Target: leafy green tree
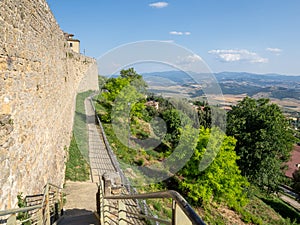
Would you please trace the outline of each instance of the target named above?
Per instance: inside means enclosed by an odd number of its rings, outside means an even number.
[[[267,99],[261,99],[257,100],[246,97],[228,113],[227,134],[233,136],[237,139],[236,152],[239,157],[238,164],[242,172],[250,181],[255,183],[263,189],[267,187],[269,192],[277,190],[278,184],[284,179],[284,172],[283,168],[284,162],[288,161],[294,140],[293,133],[289,126],[288,122],[280,109],[278,105],[269,103],[271,102]]]
[[[294,181],[293,187],[300,195],[300,171],[299,169],[297,170],[293,173],[293,183]]]
[[[120,77],[128,79],[131,81],[138,79],[142,79],[142,76],[137,73],[134,69],[135,68],[131,68],[127,69],[124,69],[120,71]]]
[[[130,84],[130,80],[126,78],[110,78],[105,85],[106,93],[105,91],[102,95],[106,98],[106,100],[113,102],[122,90],[123,89]]]
[[[213,200],[224,201],[231,205],[232,205],[238,202],[245,203],[246,199],[244,189],[249,185],[246,179],[241,175],[238,167],[235,161],[239,158],[234,151],[236,141],[233,137],[225,136],[218,128],[206,129],[201,127],[197,146],[192,157],[185,167],[178,172],[179,177],[183,176],[183,180],[179,183],[179,187],[195,204],[204,203],[208,203]],[[214,159],[210,165],[203,171],[199,170],[199,166],[202,160],[207,159],[207,154]],[[211,144],[210,149],[213,149],[208,152],[207,144]],[[220,146],[220,139],[223,141]],[[220,147],[218,152],[218,146]]]
[[[179,112],[175,109],[169,109],[171,110],[167,110],[161,114],[163,119],[166,123],[167,129],[167,133],[165,139],[166,141],[170,142],[175,146],[178,142],[180,135],[181,120],[180,117]]]
[[[130,84],[136,88],[140,93],[146,93],[146,91],[145,89],[147,86],[146,82],[143,79],[142,75],[138,74],[134,69],[135,68],[131,68],[127,69],[124,69],[120,71],[120,77],[129,80]]]

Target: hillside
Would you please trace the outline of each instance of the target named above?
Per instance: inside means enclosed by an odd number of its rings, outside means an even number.
[[[289,76],[277,74],[256,74],[241,72],[223,72],[214,74],[214,78],[211,74],[197,74],[190,72],[188,74],[182,71],[167,71],[165,72],[145,73],[143,76],[149,86],[149,91],[162,94],[169,97],[179,96],[188,98],[192,98],[204,97],[203,87],[207,87],[218,84],[222,92],[223,96],[214,96],[215,100],[221,101],[223,105],[233,105],[235,104],[246,96],[257,98],[269,98],[274,102],[283,107],[286,112],[294,112],[300,110],[300,76]]]

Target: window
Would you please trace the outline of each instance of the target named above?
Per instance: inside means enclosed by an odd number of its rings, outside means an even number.
[[[73,47],[73,43],[70,43],[70,47]]]

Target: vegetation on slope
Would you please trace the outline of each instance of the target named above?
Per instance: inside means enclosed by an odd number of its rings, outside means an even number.
[[[82,155],[78,147],[76,140],[73,135],[68,152],[68,160],[66,164],[66,168],[65,177],[66,180],[77,181],[84,181],[89,180],[89,166],[87,162],[83,156]]]
[[[267,188],[268,192],[270,193],[278,190],[278,185],[284,181],[284,165],[289,159],[293,144],[296,142],[292,129],[290,129],[288,121],[284,116],[278,105],[270,103],[268,99],[261,99],[257,100],[246,97],[228,113],[228,117],[227,134],[233,136],[237,139],[237,143],[235,149],[240,158],[238,163],[243,175],[247,177],[249,181],[257,185],[263,190]]]
[[[168,189],[175,189],[185,196],[195,207],[199,207],[199,213],[208,224],[234,224],[234,220],[228,213],[234,214],[238,224],[250,223],[255,224],[293,224],[292,221],[300,217],[299,213],[290,211],[289,207],[270,192],[277,188],[280,178],[271,183],[272,174],[270,170],[261,170],[263,181],[269,181],[269,183],[259,183],[249,177],[243,170],[247,161],[236,147],[236,143],[241,147],[240,136],[244,135],[243,130],[227,134],[235,137],[227,136],[211,123],[211,108],[204,103],[194,102],[198,109],[196,114],[198,122],[191,119],[196,115],[188,107],[178,100],[172,101],[150,93],[141,94],[145,86],[141,76],[132,69],[121,71],[121,76],[117,78],[109,78],[104,85],[102,94],[97,97],[97,112],[101,119],[109,141],[112,147],[122,164],[138,166],[145,168],[150,168],[160,162],[165,162],[167,166],[175,163],[168,164],[168,157],[175,152],[177,159],[182,159],[184,151],[174,150],[191,146],[195,147],[190,159],[181,170],[165,181],[155,184],[139,187],[139,192],[154,191]],[[265,130],[258,128],[262,132],[272,132],[272,136],[284,135],[285,140],[281,140],[280,145],[283,149],[271,149],[274,155],[272,162],[277,165],[285,161],[293,141],[287,128],[281,112],[273,104],[270,110],[267,106],[259,113],[253,113],[251,121],[264,126]],[[165,210],[170,203],[161,201],[149,200],[150,207],[163,217],[168,217],[171,211]],[[243,126],[235,121],[243,121],[243,113],[232,114],[230,116],[231,122],[230,131],[236,131]],[[268,147],[268,142],[275,140],[270,137],[266,142],[256,142],[260,134],[251,142],[252,151],[259,155],[262,146]],[[199,170],[199,163],[203,160],[215,160],[204,170]],[[209,151],[207,145],[209,139],[214,147],[220,146],[220,152]],[[148,146],[144,139],[150,140],[154,142],[159,141],[159,145],[154,148]],[[218,115],[217,124],[223,127],[222,112],[213,112]],[[272,167],[276,176],[281,178],[281,167]],[[159,109],[145,104],[150,101],[159,102]],[[156,117],[162,118],[165,124],[165,131],[160,125],[162,121],[150,121]],[[140,175],[139,171],[131,170],[131,178],[136,179]],[[264,188],[266,184],[270,193],[266,194]],[[255,111],[250,104],[249,112]],[[268,105],[267,100],[260,100],[263,106],[263,101]],[[246,129],[252,129],[256,127],[252,125]],[[283,209],[278,211],[278,203]],[[270,129],[279,126],[283,129]],[[260,190],[254,186],[259,184]],[[151,174],[156,171],[150,170]],[[259,116],[258,120],[255,116]]]
[[[84,101],[87,97],[91,95],[92,92],[88,91],[90,92],[86,92],[78,94],[76,100],[76,108],[74,120],[73,130],[73,134],[71,142],[68,151],[68,160],[66,166],[66,172],[65,176],[66,180],[77,181],[85,181],[89,179],[89,175],[88,154],[88,135],[87,131],[86,122],[85,110]]]

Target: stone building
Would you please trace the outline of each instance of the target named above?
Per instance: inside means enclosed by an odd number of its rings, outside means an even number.
[[[80,41],[78,39],[74,39],[74,34],[64,33],[65,36],[70,48],[75,52],[78,53],[80,53]]]

